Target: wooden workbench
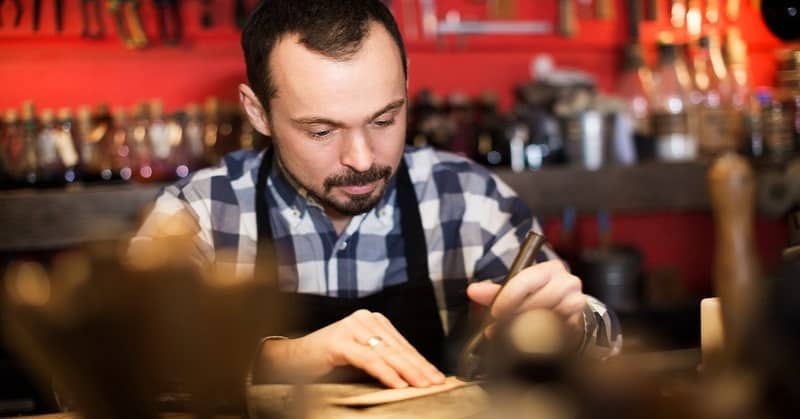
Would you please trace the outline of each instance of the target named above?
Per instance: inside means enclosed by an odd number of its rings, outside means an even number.
[[[378,384],[318,384],[307,386],[305,393],[298,392],[294,386],[271,384],[251,386],[248,391],[252,419],[272,417],[284,417],[296,417],[333,419],[346,418],[403,418],[424,416],[430,418],[442,418],[451,419],[473,417],[487,410],[489,403],[487,393],[477,385],[472,385],[437,394],[404,401],[365,408],[352,408],[327,405],[321,400],[330,397],[352,396],[383,389]],[[17,417],[17,419],[79,419],[80,415],[69,413],[62,413],[35,416]],[[192,417],[187,414],[164,414],[163,419],[188,419]],[[235,419],[229,416],[220,416],[219,419]]]

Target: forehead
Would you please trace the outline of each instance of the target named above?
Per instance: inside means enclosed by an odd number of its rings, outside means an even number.
[[[405,96],[405,78],[399,50],[391,36],[380,24],[372,23],[369,30],[358,51],[342,59],[336,59],[308,49],[300,43],[298,35],[286,36],[277,43],[270,56],[271,78],[278,92],[270,102],[274,112],[286,112],[290,117],[321,116],[344,121],[361,118]]]

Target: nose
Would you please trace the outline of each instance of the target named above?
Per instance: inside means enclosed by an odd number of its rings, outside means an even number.
[[[357,172],[363,172],[368,170],[374,163],[374,155],[369,137],[364,130],[360,130],[351,131],[343,143],[340,160],[343,165]]]

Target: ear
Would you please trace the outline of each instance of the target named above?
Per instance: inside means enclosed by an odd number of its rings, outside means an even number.
[[[271,131],[266,112],[252,89],[247,84],[239,84],[239,98],[241,106],[247,116],[250,123],[256,131],[266,136],[271,136]]]

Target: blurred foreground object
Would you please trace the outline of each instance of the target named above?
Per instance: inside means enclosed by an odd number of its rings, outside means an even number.
[[[103,245],[84,253],[68,253],[57,256],[49,272],[36,263],[18,262],[6,272],[3,308],[8,342],[36,370],[43,386],[52,380],[60,399],[74,402],[84,418],[156,418],[160,410],[177,408],[165,402],[184,402],[177,410],[188,410],[200,418],[212,417],[215,413],[224,412],[245,416],[245,389],[249,368],[256,354],[260,338],[266,336],[281,316],[271,282],[250,280],[241,281],[221,270],[203,271],[185,257],[192,243],[179,221],[169,220],[165,225],[165,237],[135,244],[124,257],[119,257],[122,246]]]
[[[755,249],[754,222],[755,212],[755,177],[752,169],[745,158],[732,153],[728,153],[717,159],[712,165],[708,173],[709,188],[715,223],[715,249],[713,265],[713,282],[716,295],[720,297],[725,338],[735,348],[741,331],[745,328],[751,312],[755,297],[754,292],[761,276]]]

